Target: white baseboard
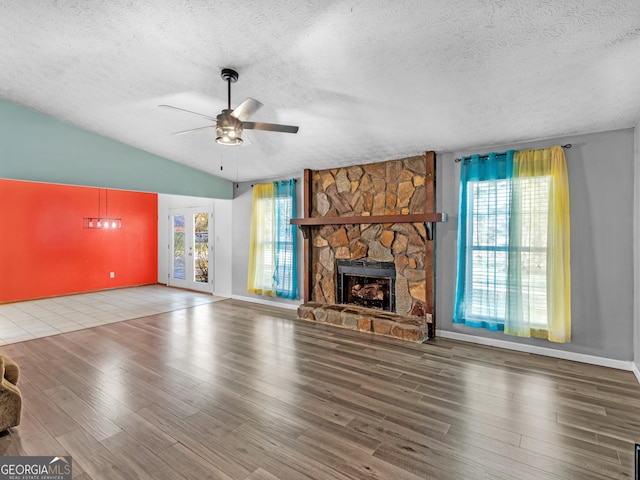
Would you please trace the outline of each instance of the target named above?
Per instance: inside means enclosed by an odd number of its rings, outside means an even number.
[[[280,303],[280,302],[263,299],[251,297],[242,296],[238,295],[231,295],[230,298],[237,300],[245,301],[259,304],[288,309],[295,310],[299,307],[299,304]]]
[[[632,362],[632,370],[636,377],[636,378],[640,384],[640,370],[638,366],[635,362]]]
[[[640,373],[635,365],[633,361],[625,361],[555,349],[531,345],[517,343],[501,340],[442,330],[436,330],[436,335],[441,337],[512,350],[552,357],[567,360],[579,362],[634,372],[640,383]]]
[[[223,298],[230,298],[233,296],[229,293],[227,293],[215,292],[214,290],[213,295],[215,296]]]

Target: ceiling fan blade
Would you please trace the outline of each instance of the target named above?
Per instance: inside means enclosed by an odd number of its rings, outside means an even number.
[[[191,133],[195,131],[212,128],[214,128],[217,126],[215,125],[207,125],[209,126],[200,127],[186,130],[172,133],[172,135],[179,135]]]
[[[260,102],[252,98],[248,98],[235,109],[230,115],[242,121],[246,120],[248,118],[264,105]]]
[[[243,129],[250,129],[270,131],[288,133],[292,133],[294,134],[298,132],[299,128],[298,126],[294,126],[275,124],[266,123],[258,122],[243,122]]]
[[[163,105],[159,105],[159,107],[168,108],[188,113],[192,114],[197,115],[215,122],[217,118],[206,115],[177,107],[175,107],[170,105],[162,104]]]

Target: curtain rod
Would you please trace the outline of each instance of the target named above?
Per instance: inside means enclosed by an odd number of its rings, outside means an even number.
[[[573,146],[571,144],[568,144],[560,146],[565,149],[569,149]],[[460,157],[462,158],[455,158],[454,161],[456,163],[461,162],[464,157]],[[484,159],[488,158],[489,155],[480,155],[479,158]],[[496,155],[499,156],[503,156],[507,154],[503,153],[500,153]]]
[[[295,184],[296,183],[299,181],[297,179],[293,179]],[[252,189],[254,186],[254,184],[251,184]]]

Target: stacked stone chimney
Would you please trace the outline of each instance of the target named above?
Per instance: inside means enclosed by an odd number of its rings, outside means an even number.
[[[331,323],[349,328],[367,330],[416,341],[425,340],[431,315],[426,312],[425,303],[426,296],[425,269],[427,233],[424,222],[408,223],[365,223],[368,216],[424,214],[427,202],[426,178],[427,172],[425,155],[377,163],[326,170],[313,171],[311,175],[311,218],[360,217],[353,224],[315,226],[310,229],[312,252],[309,264],[310,272],[311,301],[299,309],[299,318]],[[396,270],[395,291],[396,310],[394,314],[364,308],[336,305],[336,260],[363,260],[371,262],[394,262]]]

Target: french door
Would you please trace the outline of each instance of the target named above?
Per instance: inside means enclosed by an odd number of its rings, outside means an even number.
[[[171,286],[210,293],[213,293],[213,242],[209,241],[213,239],[213,207],[191,207],[179,209],[171,209],[169,217],[170,236],[169,273],[169,285]]]

